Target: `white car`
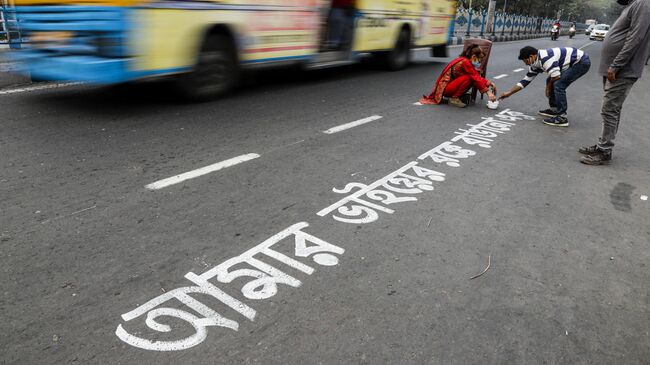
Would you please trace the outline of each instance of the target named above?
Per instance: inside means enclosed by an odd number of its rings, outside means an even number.
[[[605,24],[599,24],[594,27],[589,36],[590,41],[591,40],[604,40],[605,36],[609,32],[610,26]]]

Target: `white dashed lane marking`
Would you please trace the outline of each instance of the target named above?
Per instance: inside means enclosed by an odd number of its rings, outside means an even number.
[[[579,46],[579,50],[583,50],[582,49],[587,47],[592,44],[596,43],[596,41],[591,41],[593,42],[590,42],[580,47]]]
[[[253,153],[243,155],[239,156],[191,171],[154,182],[145,186],[147,189],[156,190],[180,183],[184,181],[208,174],[229,167],[260,157],[260,155]]]
[[[500,74],[502,75],[495,76],[494,79],[499,79],[509,76],[506,74]]]
[[[323,132],[323,133],[328,134],[332,134],[336,133],[368,123],[382,118],[382,116],[375,115],[370,117],[369,117],[352,122],[337,126],[324,131]]]
[[[526,70],[523,68],[519,68],[514,70],[512,71],[516,73]]]
[[[78,85],[84,84],[80,82],[71,82],[69,83],[62,83],[50,84],[31,86],[19,88],[0,90],[0,95],[3,95],[19,93],[34,91],[50,89],[60,88]]]

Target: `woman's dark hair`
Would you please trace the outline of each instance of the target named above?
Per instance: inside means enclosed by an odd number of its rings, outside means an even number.
[[[487,55],[486,54],[481,48],[478,44],[470,44],[460,55],[460,57],[465,57],[463,58],[471,59],[472,56],[475,56],[479,58],[483,58]]]

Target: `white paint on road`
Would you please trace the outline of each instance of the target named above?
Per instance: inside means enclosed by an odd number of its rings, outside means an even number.
[[[369,117],[352,122],[337,126],[329,129],[325,131],[323,131],[323,133],[328,134],[332,134],[336,133],[352,128],[383,118],[382,116],[375,115],[370,117]]]
[[[118,338],[132,346],[153,351],[175,351],[187,349],[198,345],[206,339],[208,334],[208,327],[215,326],[238,331],[239,323],[222,315],[195,298],[217,300],[252,322],[256,316],[256,311],[211,283],[210,279],[219,282],[220,286],[235,285],[246,298],[254,300],[268,299],[277,294],[279,284],[296,288],[303,284],[300,280],[267,263],[271,258],[274,265],[282,264],[298,272],[308,275],[314,274],[315,269],[292,257],[310,259],[318,265],[329,267],[339,264],[339,258],[335,255],[342,255],[345,250],[301,230],[310,225],[304,221],[293,225],[245,252],[222,263],[199,275],[189,271],[184,277],[195,285],[174,289],[158,296],[121,316],[125,323],[141,317],[151,330],[164,333],[173,332],[172,326],[157,321],[159,317],[172,317],[185,322],[194,329],[194,333],[190,334],[183,338],[170,340],[151,339],[140,337],[140,330],[132,334],[120,324],[115,332]],[[170,307],[167,304],[178,306],[172,300],[178,301],[194,312]]]
[[[593,42],[590,42],[580,47],[579,46],[579,50],[583,50],[582,49],[587,47],[592,44],[596,43],[596,41],[591,41]]]
[[[3,95],[19,93],[34,91],[59,88],[85,84],[81,82],[71,82],[69,83],[60,83],[52,84],[38,85],[12,89],[0,90],[0,95]]]
[[[493,77],[495,79],[499,79],[509,76],[506,74],[503,74]]]
[[[331,215],[334,220],[345,223],[354,224],[367,224],[379,220],[380,213],[391,214],[395,213],[392,204],[414,201],[418,200],[414,195],[434,190],[434,182],[441,182],[446,180],[446,174],[421,166],[431,162],[454,167],[460,167],[460,160],[476,155],[476,151],[469,149],[465,145],[489,148],[496,137],[510,130],[517,120],[535,120],[535,118],[521,113],[507,109],[491,117],[482,117],[483,122],[475,124],[467,124],[469,129],[460,128],[455,132],[456,136],[419,156],[417,161],[412,161],[386,176],[370,184],[352,182],[347,184],[341,189],[333,188],[334,193],[347,195],[343,198],[318,212],[317,215],[323,217]]]
[[[295,288],[302,286],[300,275],[311,275],[316,271],[306,259],[324,267],[336,266],[345,250],[303,231],[310,224],[301,221],[285,229],[245,252],[229,259],[199,275],[189,271],[184,277],[192,283],[166,292],[122,315],[123,323],[118,325],[115,332],[116,336],[131,346],[154,351],[177,351],[191,348],[203,342],[207,337],[209,327],[220,327],[238,331],[240,324],[206,305],[203,300],[210,299],[209,303],[217,301],[250,321],[256,319],[257,311],[225,292],[232,288],[245,298],[257,301],[274,297],[278,291],[279,284]],[[354,182],[348,184],[342,189],[333,189],[336,193],[348,195],[338,202],[318,212],[319,217],[332,213],[333,219],[346,223],[370,223],[378,219],[378,212],[394,213],[387,205],[418,200],[413,195],[434,190],[434,182],[444,182],[447,174],[422,166],[431,162],[458,168],[460,160],[478,154],[466,147],[491,148],[490,143],[501,134],[511,130],[515,121],[536,119],[521,113],[507,109],[491,117],[483,117],[480,123],[467,125],[469,129],[460,128],[455,132],[457,136],[439,145],[385,177],[369,185]],[[191,174],[196,176],[257,157],[257,154],[248,154],[197,170]],[[165,333],[173,332],[178,327],[159,321],[161,317],[165,318],[172,317],[185,322],[184,331],[161,340],[153,331]],[[170,183],[175,183],[191,177],[186,174],[179,175]],[[148,334],[140,329],[144,324],[150,329]],[[178,303],[167,304],[171,301],[176,301],[188,308],[180,309]],[[188,325],[194,329],[193,333],[187,333]],[[128,322],[141,319],[140,325]]]
[[[424,105],[420,102],[416,102],[414,103],[413,104],[413,105],[420,106]]]
[[[251,153],[239,156],[223,161],[204,167],[168,178],[154,182],[145,186],[147,189],[156,190],[180,183],[184,181],[205,175],[229,167],[260,157],[260,155],[255,153]]]
[[[526,70],[523,68],[519,68],[514,70],[512,71],[516,73]]]
[[[641,200],[646,201],[648,200],[648,196],[646,195],[641,195],[640,198]]]

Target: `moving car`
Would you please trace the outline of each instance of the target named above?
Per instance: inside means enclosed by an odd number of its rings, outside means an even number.
[[[595,26],[595,24],[592,24],[587,27],[585,31],[585,35],[590,35],[590,34]]]
[[[610,26],[605,24],[599,24],[594,27],[589,36],[590,41],[591,40],[604,40],[604,39],[606,35],[609,31]]]

